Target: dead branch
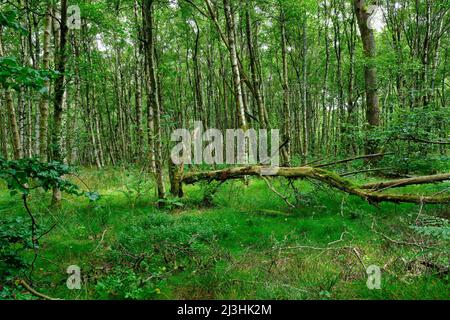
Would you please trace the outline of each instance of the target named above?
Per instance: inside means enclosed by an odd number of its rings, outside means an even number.
[[[387,167],[385,168],[381,168],[367,169],[355,171],[349,172],[342,174],[341,173],[341,177],[345,177],[360,174],[362,173],[377,172],[392,169],[391,167]]]
[[[293,208],[295,208],[295,206],[289,202],[288,198],[279,192],[272,186],[270,182],[266,177],[262,176],[261,177],[266,183],[270,190],[280,197],[287,205]]]
[[[345,231],[341,234],[340,239],[337,240],[332,242],[328,243],[328,246],[344,241],[344,236],[347,234],[352,236],[352,238],[354,238],[352,234],[346,231]]]
[[[42,299],[48,300],[52,300],[56,301],[57,300],[62,300],[60,299],[53,298],[38,292],[35,290],[23,280],[19,280],[20,284],[28,291],[35,296]]]
[[[98,250],[99,247],[103,244],[104,238],[106,234],[106,233],[108,230],[108,228],[106,228],[103,232],[100,240],[97,246],[94,250],[94,251]]]
[[[354,161],[356,160],[373,158],[382,157],[387,155],[391,155],[394,153],[377,153],[379,154],[375,154],[363,155],[354,157],[336,161],[324,164],[321,164],[313,167],[319,168],[322,168],[335,165]]]
[[[361,264],[364,270],[367,270],[367,268],[362,259],[358,250],[356,249],[358,248],[352,248],[352,253],[354,253],[358,260]]]
[[[445,173],[447,174],[442,174],[426,176],[415,177],[390,181],[371,183],[361,186],[361,189],[379,190],[383,189],[384,190],[391,188],[396,188],[411,185],[429,184],[433,183],[442,182],[450,179],[450,173]]]
[[[424,249],[431,249],[435,247],[419,244],[420,243],[402,241],[393,239],[388,236],[387,235],[372,228],[372,231],[392,243],[402,246],[414,246],[419,248],[423,250]]]

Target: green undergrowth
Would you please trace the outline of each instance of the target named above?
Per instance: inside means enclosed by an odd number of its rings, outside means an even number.
[[[28,269],[23,267],[33,258],[33,251],[28,248],[26,227],[29,221],[18,196],[11,197],[3,186],[0,190],[0,240],[6,237],[6,230],[22,230],[16,244],[11,248],[1,247],[19,260],[1,270],[0,299],[36,299],[17,283],[17,279],[27,279],[36,290],[53,297],[64,299],[449,299],[448,221],[450,209],[443,205],[424,206],[384,203],[374,207],[360,199],[307,181],[290,182],[282,179],[272,181],[273,188],[287,195],[296,208],[291,208],[261,180],[231,181],[219,186],[202,184],[185,187],[185,199],[168,199],[166,209],[156,209],[155,191],[149,174],[139,171],[106,169],[102,171],[83,169],[81,176],[85,183],[102,195],[101,201],[89,204],[88,199],[64,196],[62,209],[49,210],[50,195],[35,190],[28,200],[43,233],[56,223],[55,228],[41,238],[39,255],[31,281],[27,277]],[[368,290],[366,269],[371,264],[382,268],[381,290]],[[81,267],[82,283],[81,290],[68,290],[66,269],[72,265]],[[448,184],[406,187],[394,192],[429,194],[450,187]],[[368,179],[360,176],[351,180],[359,183]],[[205,202],[205,194],[211,200]]]

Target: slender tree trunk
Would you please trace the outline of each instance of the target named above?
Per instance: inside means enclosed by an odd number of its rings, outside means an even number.
[[[55,161],[63,161],[62,149],[63,129],[62,131],[63,123],[63,117],[65,90],[65,74],[66,70],[67,54],[66,50],[68,29],[67,24],[67,0],[61,0],[61,12],[59,42],[58,50],[55,58],[56,62],[55,64],[58,74],[55,80],[54,111],[53,118],[52,147],[52,156]],[[52,202],[53,206],[59,206],[61,199],[61,191],[56,187],[53,192],[53,198]]]
[[[342,137],[343,137],[345,133],[344,126],[345,123],[344,118],[345,114],[344,111],[344,95],[343,72],[343,64],[342,35],[341,37],[342,29],[341,22],[339,18],[338,3],[337,5],[336,0],[333,5],[333,12],[334,40],[334,47],[335,51],[337,68],[336,72],[338,91],[338,95],[337,99],[338,103],[338,117],[333,110],[333,115],[335,123],[333,129],[335,133],[334,146],[334,154],[340,153],[340,149],[343,141]]]
[[[142,62],[141,55],[142,57],[142,46],[140,40],[135,46],[135,55],[136,69],[134,73],[135,89],[135,100],[136,122],[136,131],[135,133],[137,146],[135,156],[136,162],[141,162],[142,159],[141,154],[141,147],[144,141],[144,135],[142,123],[143,114],[142,103],[142,82],[141,78]],[[135,1],[134,13],[136,26],[138,26],[138,3],[139,2]],[[143,38],[140,26],[138,32],[138,38]]]
[[[34,151],[33,144],[33,120],[32,122],[33,114],[33,101],[32,99],[28,99],[27,104],[27,108],[26,129],[27,129],[26,136],[26,156],[30,159],[33,155],[33,149]],[[31,91],[28,87],[28,93],[30,96],[31,92]]]
[[[328,113],[329,115],[328,108],[328,84],[330,64],[330,55],[329,36],[328,23],[325,26],[325,31],[324,35],[325,39],[325,65],[323,85],[322,98],[322,124],[321,140],[321,145],[322,151],[326,153],[326,149],[328,144]],[[325,19],[329,19],[328,10],[325,2],[324,15]]]
[[[13,100],[12,95],[9,89],[5,89],[5,99],[6,103],[7,111],[9,115],[9,119],[11,130],[13,151],[14,159],[18,159],[22,158],[22,150],[21,146],[19,129],[16,116],[16,113]]]
[[[154,154],[156,174],[156,179],[159,199],[164,199],[166,194],[163,175],[162,139],[161,118],[161,112],[159,96],[159,87],[157,78],[157,74],[155,56],[155,38],[153,33],[154,31],[154,13],[153,8],[154,4],[154,0],[143,0],[144,37],[144,43],[146,54],[148,68],[149,72],[148,76],[150,92],[150,96],[148,98],[150,102],[153,113],[154,127],[154,139],[155,143]]]
[[[0,139],[1,147],[1,156],[6,160],[8,160],[8,154],[7,133],[7,122],[8,124],[7,117],[5,111],[3,107],[3,103],[2,102],[2,106],[0,109],[0,129],[1,141]],[[1,98],[3,101],[3,96],[0,96],[0,100]]]
[[[290,95],[289,78],[287,56],[287,43],[285,23],[285,15],[282,8],[280,8],[280,24],[281,34],[282,68],[282,75],[283,97],[283,143],[286,143],[281,152],[283,166],[289,166],[291,160],[290,147],[291,143],[290,106]]]
[[[254,97],[256,102],[258,113],[258,118],[261,128],[267,128],[269,125],[268,121],[267,112],[264,103],[261,88],[261,79],[259,71],[257,65],[257,45],[255,48],[254,42],[254,38],[252,28],[252,22],[250,13],[251,7],[250,9],[251,2],[248,2],[246,9],[246,29],[247,43],[250,59],[250,64],[251,74],[254,91]]]
[[[13,153],[14,159],[20,159],[22,156],[22,151],[20,139],[20,135],[19,128],[16,115],[12,94],[9,88],[5,88],[4,96],[5,100],[7,113],[9,116],[9,121],[11,129],[11,136],[13,149]],[[3,30],[1,25],[0,27],[0,55],[1,57],[5,56],[3,47],[2,34]]]
[[[235,96],[236,104],[236,109],[238,117],[239,122],[239,126],[245,130],[247,127],[247,121],[246,117],[244,104],[242,91],[241,78],[237,53],[235,32],[236,34],[236,28],[232,11],[230,3],[230,0],[223,0],[227,28],[228,38],[228,44],[232,68],[234,92]]]
[[[304,111],[304,135],[305,143],[303,151],[304,151],[304,156],[308,157],[310,151],[310,147],[312,138],[311,129],[312,126],[311,121],[311,107],[308,102],[308,81],[307,54],[308,50],[307,35],[307,18],[306,16],[302,26],[302,85],[301,89],[302,95],[302,103]]]
[[[203,98],[202,89],[201,82],[202,84],[202,74],[199,65],[199,51],[200,33],[200,29],[196,21],[194,19],[196,27],[196,37],[194,50],[193,61],[194,73],[195,91],[194,89],[195,97],[196,107],[198,119],[195,119],[202,121],[204,128],[208,128],[207,118],[206,120],[205,114]]]
[[[105,165],[105,159],[103,149],[102,137],[100,127],[100,115],[96,110],[94,120],[95,129],[95,132],[97,144],[98,153],[98,157],[100,165],[100,168],[103,168]]]
[[[354,6],[364,48],[364,54],[367,61],[364,67],[364,72],[366,96],[366,116],[369,126],[369,130],[380,126],[380,112],[378,92],[377,74],[377,70],[375,65],[376,49],[374,33],[372,29],[370,29],[368,23],[370,16],[367,10],[367,5],[364,0],[354,0]],[[369,154],[377,153],[378,147],[375,141],[369,139],[366,146],[366,152]]]
[[[347,110],[348,114],[344,129],[344,137],[346,153],[352,152],[357,153],[355,149],[356,147],[352,139],[345,135],[349,128],[349,126],[357,126],[357,118],[355,113],[354,113],[356,105],[354,101],[354,85],[355,79],[354,74],[355,54],[355,20],[353,14],[349,27],[350,31],[347,35],[347,41],[349,53],[349,70],[348,75]]]
[[[42,161],[46,162],[48,158],[48,128],[49,106],[49,102],[48,98],[50,89],[50,83],[47,79],[44,84],[45,91],[41,97],[39,104],[39,137],[38,141],[39,147],[39,155]],[[52,30],[51,25],[52,18],[51,15],[50,8],[48,8],[45,18],[44,29],[43,52],[42,69],[48,70],[50,66],[50,52],[51,30]]]

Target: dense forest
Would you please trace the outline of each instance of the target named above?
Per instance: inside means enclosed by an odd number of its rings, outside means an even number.
[[[448,299],[449,278],[450,128],[450,2],[443,0],[76,0],[0,0],[0,299],[419,299]],[[269,151],[262,157],[261,135]],[[231,128],[236,132],[229,147]],[[234,143],[241,133],[244,143]],[[249,157],[253,149],[260,157]],[[180,151],[184,157],[174,161]]]

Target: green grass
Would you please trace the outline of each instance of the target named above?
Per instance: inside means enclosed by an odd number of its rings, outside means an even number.
[[[172,210],[158,210],[155,206],[154,189],[149,175],[132,171],[128,174],[108,169],[100,171],[85,169],[82,173],[83,178],[91,188],[102,193],[102,200],[90,205],[86,199],[66,197],[62,208],[57,211],[48,210],[50,195],[37,192],[32,195],[30,204],[43,231],[56,223],[57,227],[42,239],[40,252],[33,278],[33,286],[41,292],[54,297],[66,299],[449,299],[448,252],[448,239],[425,238],[413,232],[411,228],[419,213],[419,206],[404,204],[400,205],[385,203],[376,208],[355,197],[300,181],[295,184],[299,193],[298,207],[293,209],[269,189],[263,181],[251,179],[248,186],[241,181],[228,182],[220,187],[213,198],[213,206],[205,206],[202,201],[204,185],[187,187],[182,209],[175,206]],[[10,197],[3,186],[0,190],[0,214],[4,217],[22,216],[29,221],[18,197]],[[366,285],[367,276],[364,267],[372,264],[383,267],[381,290],[369,290]],[[71,265],[81,266],[83,281],[82,290],[68,290],[66,268]],[[425,206],[421,214],[449,218],[450,212],[448,206]],[[412,186],[399,191],[424,193],[437,191],[447,186]],[[413,245],[401,245],[388,240],[382,234],[396,241],[410,242],[425,241],[436,249],[422,249]],[[286,180],[272,182],[279,191],[288,192]],[[33,298],[18,287],[22,298]],[[447,272],[438,272],[436,266],[447,268]],[[32,252],[26,252],[27,259],[32,259]]]

